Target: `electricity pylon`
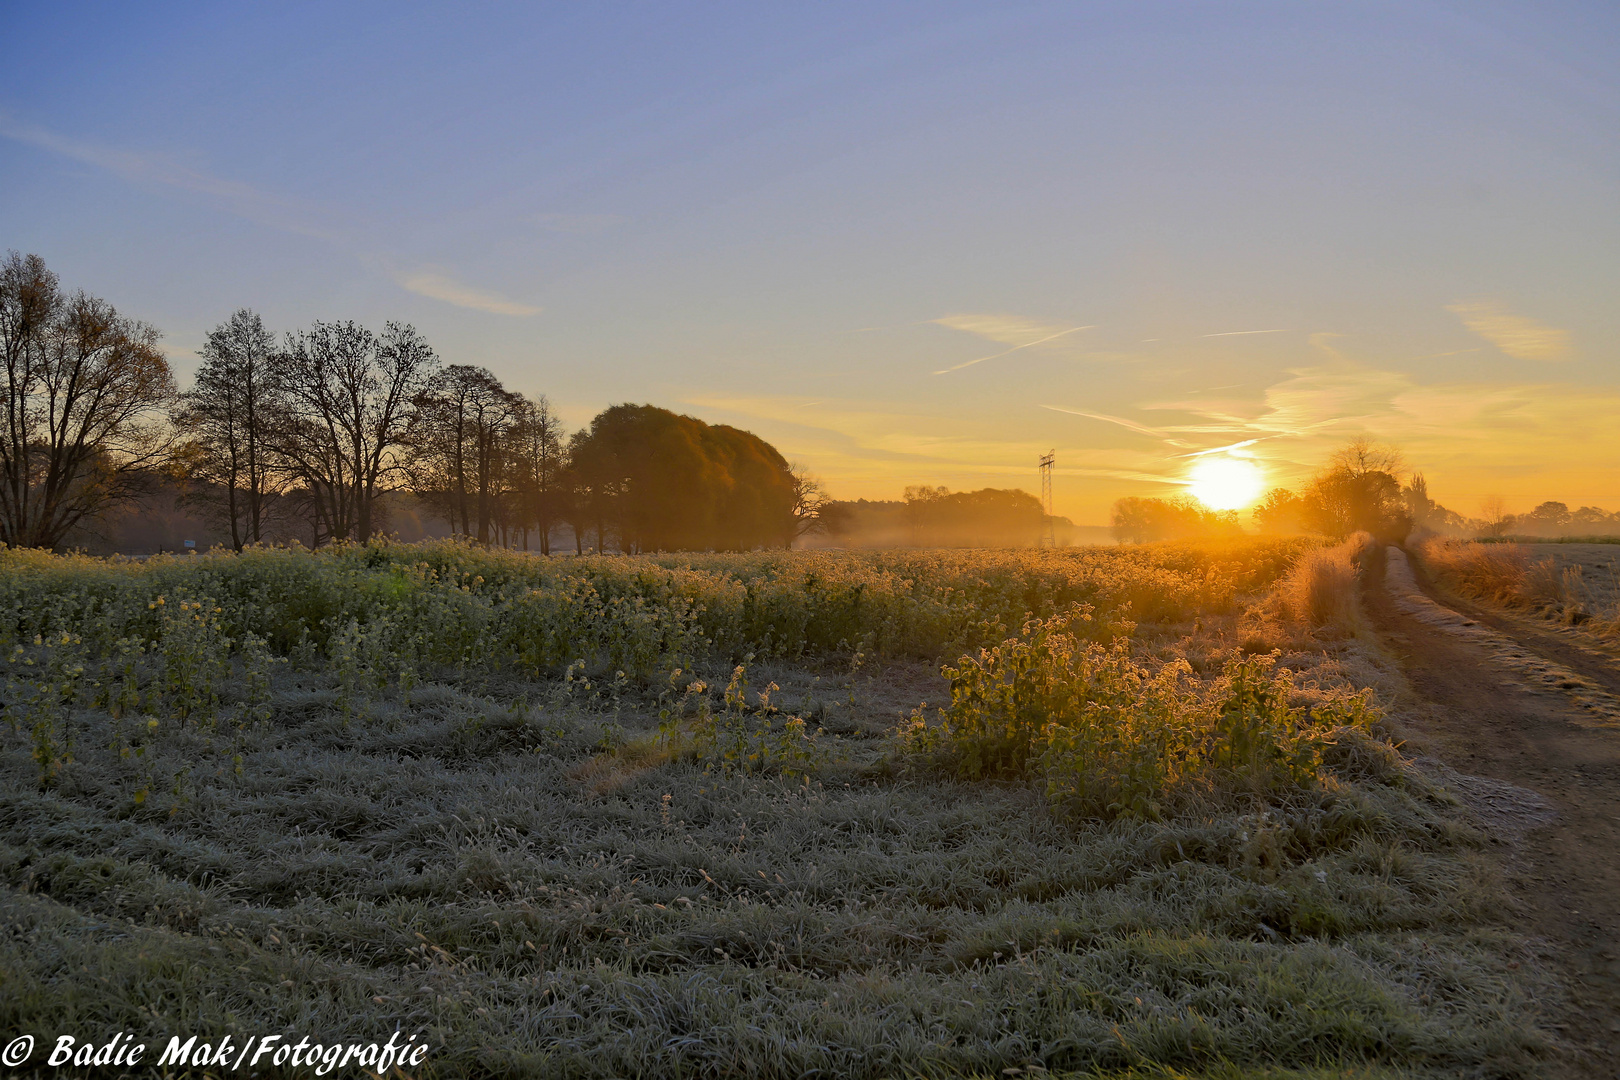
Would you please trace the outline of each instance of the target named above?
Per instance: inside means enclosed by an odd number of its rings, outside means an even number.
[[[1043,512],[1043,529],[1039,545],[1044,548],[1056,546],[1052,491],[1052,475],[1055,462],[1055,448],[1039,459],[1041,482],[1041,501]]]

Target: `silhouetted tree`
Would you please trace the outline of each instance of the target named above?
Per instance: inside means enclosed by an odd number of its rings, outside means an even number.
[[[1597,534],[1612,531],[1620,527],[1620,510],[1612,514],[1594,506],[1583,506],[1571,513],[1570,524],[1573,530],[1587,534]]]
[[[189,391],[182,395],[173,422],[188,439],[184,456],[185,470],[194,486],[184,500],[202,507],[206,516],[227,526],[234,550],[263,540],[272,491],[273,454],[271,425],[277,413],[272,368],[276,351],[274,338],[256,314],[243,308],[209,333],[201,352],[203,362]]]
[[[570,473],[576,488],[576,536],[582,525],[594,526],[600,551],[611,528],[622,550],[728,549],[739,550],[782,543],[792,528],[793,480],[788,464],[776,450],[750,433],[646,405],[616,405],[594,418],[590,428],[575,435],[570,445]]]
[[[1002,489],[986,488],[971,492],[952,492],[944,487],[930,487],[925,485],[906,488],[906,513],[914,544],[921,546],[1021,547],[1038,544],[1044,523],[1044,512],[1037,497],[1020,489]]]
[[[1363,530],[1387,540],[1403,539],[1411,527],[1398,475],[1403,466],[1398,451],[1358,438],[1334,453],[1326,470],[1315,478],[1302,498],[1305,524],[1309,530],[1332,536],[1343,536]]]
[[[432,377],[438,363],[434,352],[412,327],[390,322],[380,337],[353,323],[315,323],[309,331],[289,336],[286,349],[276,358],[274,369],[280,407],[274,427],[276,453],[312,517],[313,538],[368,540],[373,531],[376,507],[388,478],[399,472],[415,397]]]
[[[11,252],[0,266],[0,360],[4,365],[4,418],[0,433],[0,543],[20,547],[58,547],[72,530],[113,505],[136,494],[150,469],[168,449],[167,431],[157,422],[157,413],[173,399],[174,384],[168,364],[156,346],[159,334],[152,326],[120,315],[109,303],[79,292],[67,297],[40,257]]]
[[[1279,534],[1297,533],[1304,530],[1305,507],[1302,498],[1285,489],[1277,488],[1268,492],[1252,511],[1255,521],[1263,532]]]
[[[532,399],[518,397],[513,421],[509,434],[508,465],[525,551],[528,547],[528,534],[531,526],[537,530],[540,549],[543,554],[550,554],[550,535],[555,524],[564,518],[567,493],[565,482],[566,458],[562,426],[544,394]]]
[[[1515,526],[1518,531],[1533,535],[1559,535],[1567,531],[1574,518],[1565,503],[1557,501],[1545,501],[1517,519]]]
[[[1166,540],[1241,534],[1235,511],[1219,512],[1209,509],[1191,497],[1183,495],[1167,499],[1131,497],[1118,500],[1114,505],[1112,517],[1112,531],[1118,540],[1139,543]]]
[[[819,479],[808,472],[802,465],[795,464],[789,467],[793,482],[792,532],[786,539],[784,546],[790,548],[796,539],[814,533],[827,531],[827,524],[823,519],[824,512],[829,503],[825,489]]]
[[[1515,520],[1513,515],[1506,510],[1506,503],[1502,496],[1493,494],[1485,497],[1481,502],[1481,533],[1486,536],[1499,537],[1507,533]]]
[[[468,365],[451,365],[438,372],[415,397],[410,439],[412,472],[418,491],[445,516],[453,531],[488,545],[504,491],[506,442],[518,416],[521,398],[505,389],[491,371]]]

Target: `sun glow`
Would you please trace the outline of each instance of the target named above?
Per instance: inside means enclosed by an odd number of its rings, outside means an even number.
[[[1191,470],[1188,486],[1191,494],[1213,510],[1233,510],[1243,508],[1255,502],[1262,493],[1264,482],[1262,470],[1254,462],[1222,454],[1201,457]]]

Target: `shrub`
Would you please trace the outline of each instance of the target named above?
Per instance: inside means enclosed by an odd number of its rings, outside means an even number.
[[[1151,668],[1132,657],[1125,639],[1106,645],[1084,639],[1091,613],[1078,611],[1025,625],[1024,633],[945,669],[951,681],[951,703],[931,726],[919,712],[897,733],[901,753],[966,779],[1025,778],[1041,780],[1050,805],[1068,816],[1083,818],[1159,818],[1177,802],[1208,793],[1273,795],[1315,784],[1324,746],[1340,726],[1367,728],[1375,717],[1368,696],[1333,700],[1309,712],[1290,704],[1291,675],[1274,669],[1275,656],[1229,658],[1218,680],[1200,684],[1184,659]]]

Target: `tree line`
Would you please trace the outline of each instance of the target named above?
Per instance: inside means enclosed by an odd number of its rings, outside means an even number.
[[[1449,512],[1428,499],[1424,476],[1416,473],[1404,487],[1400,479],[1405,466],[1398,451],[1360,438],[1335,451],[1324,468],[1299,492],[1275,487],[1252,510],[1255,523],[1265,533],[1315,533],[1339,538],[1362,530],[1386,540],[1402,540],[1419,520],[1438,522]],[[1171,499],[1121,499],[1114,505],[1113,528],[1117,540],[1134,542],[1207,536],[1240,535],[1243,531],[1236,511],[1213,512],[1188,496]]]
[[[1038,497],[1021,489],[984,489],[954,492],[945,487],[921,485],[906,488],[903,500],[828,501],[819,506],[819,526],[831,542],[842,546],[925,547],[1038,547],[1049,523],[1059,544],[1072,543],[1073,524],[1066,518],[1047,519]]]
[[[314,545],[368,539],[386,530],[389,493],[412,492],[456,533],[482,543],[549,551],[557,526],[569,525],[575,550],[745,549],[790,544],[817,521],[820,487],[757,435],[646,405],[615,405],[584,429],[568,433],[547,398],[511,391],[485,367],[444,363],[414,327],[390,321],[379,332],[351,322],[321,322],[277,337],[251,310],[240,310],[206,335],[194,384],[181,393],[151,327],[80,291],[68,293],[39,257],[11,252],[0,266],[0,342],[5,370],[5,427],[0,433],[0,544],[58,549],[118,505],[139,497],[164,478],[183,484],[185,500],[228,535],[233,547],[295,537]]]
[[[1442,506],[1429,496],[1425,475],[1408,471],[1398,450],[1358,438],[1333,453],[1324,467],[1298,491],[1281,488],[1271,489],[1252,510],[1254,522],[1263,533],[1313,533],[1340,538],[1363,530],[1387,542],[1399,542],[1415,530],[1477,537],[1606,535],[1620,533],[1620,514],[1588,506],[1571,511],[1565,503],[1549,501],[1522,515],[1509,514],[1501,497],[1486,498],[1479,517],[1469,517]],[[1116,501],[1111,522],[1116,539],[1131,542],[1241,534],[1243,530],[1236,511],[1212,511],[1188,496],[1167,499],[1127,498]]]

